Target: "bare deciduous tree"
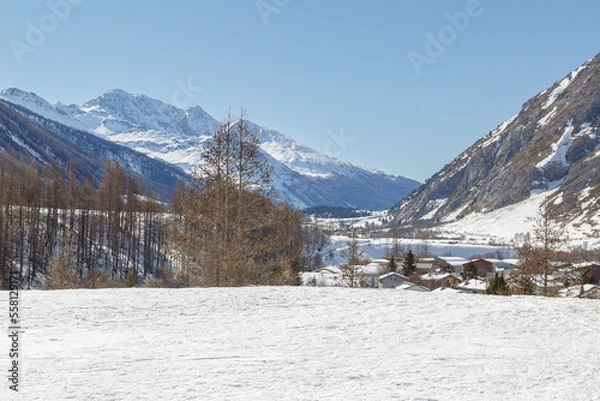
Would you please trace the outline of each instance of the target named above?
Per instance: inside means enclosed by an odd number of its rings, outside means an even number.
[[[359,245],[355,230],[353,229],[349,238],[346,243],[347,247],[343,252],[342,255],[347,259],[345,263],[340,266],[345,283],[350,287],[360,286],[364,275],[364,265],[366,261],[364,254]]]
[[[541,283],[542,291],[542,295],[546,296],[555,295],[550,290],[549,286],[550,278],[553,272],[552,259],[559,249],[562,242],[564,230],[558,220],[558,216],[549,203],[544,201],[540,207],[533,229],[532,238],[527,238],[523,245],[519,248],[521,263],[522,274],[518,281],[521,292],[526,293],[532,293],[532,286],[539,286]]]
[[[272,199],[271,168],[260,151],[260,142],[257,134],[251,127],[243,110],[240,119],[234,122],[230,115],[219,124],[212,137],[204,145],[203,161],[193,175],[196,181],[183,194],[181,218],[175,220],[169,231],[169,245],[178,262],[178,268],[182,275],[196,280],[198,284],[206,286],[237,286],[259,284],[288,284],[297,282],[296,271],[299,267],[303,248],[301,241],[301,217],[299,212],[286,205],[276,204]]]

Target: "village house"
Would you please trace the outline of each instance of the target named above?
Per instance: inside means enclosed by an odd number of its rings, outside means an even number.
[[[467,260],[461,257],[449,256],[444,256],[440,257],[436,256],[435,259],[435,263],[438,269],[442,271],[459,274],[462,273],[464,263],[468,262]]]
[[[453,287],[463,281],[462,279],[454,274],[449,273],[439,274],[429,273],[424,275],[419,276],[416,282],[418,284],[426,287],[431,290],[442,287]]]
[[[436,271],[440,272],[455,273],[462,274],[462,266],[467,260],[461,257],[447,256],[433,256],[435,257],[419,258],[416,264],[417,268],[415,273],[421,275]]]
[[[466,261],[463,265],[463,269],[465,270],[473,266],[477,269],[477,275],[482,278],[485,278],[493,275],[495,271],[494,261],[490,260],[482,259],[476,259],[474,260]]]
[[[376,259],[369,263],[365,266],[361,268],[362,281],[362,285],[371,288],[379,288],[379,280],[382,272],[389,270],[389,260],[383,258],[381,259]]]
[[[407,277],[395,272],[391,272],[384,275],[380,276],[378,281],[379,283],[379,288],[390,289],[388,288],[394,289],[401,285],[405,281],[409,279]]]
[[[516,273],[520,261],[516,259],[507,259],[503,260],[490,258],[482,259],[481,258],[467,261],[463,264],[463,269],[467,269],[472,263],[477,270],[479,278],[490,278],[496,273],[503,274],[506,278]]]
[[[430,273],[432,271],[436,269],[436,267],[435,258],[420,258],[416,263],[416,269],[415,273],[419,275]]]
[[[600,263],[585,262],[583,263],[575,264],[569,263],[555,266],[553,274],[556,278],[560,278],[567,286],[570,283],[580,283],[583,277],[582,275],[588,275],[590,280],[587,284],[600,285]]]

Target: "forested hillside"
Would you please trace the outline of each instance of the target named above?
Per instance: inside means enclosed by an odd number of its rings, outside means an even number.
[[[139,182],[123,169],[119,163],[108,160],[102,170],[100,183],[92,177],[79,179],[73,162],[68,163],[68,168],[25,160],[0,151],[0,276],[2,280],[2,288],[6,288],[9,274],[18,275],[22,287],[67,288],[78,286],[95,287],[101,285],[103,281],[128,277],[134,281],[149,274],[156,274],[160,268],[168,264],[164,251],[164,205],[154,200],[150,193],[142,194]]]

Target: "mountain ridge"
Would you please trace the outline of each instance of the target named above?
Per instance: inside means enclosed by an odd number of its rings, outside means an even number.
[[[526,201],[536,195],[545,193],[565,223],[577,225],[594,217],[600,209],[600,118],[600,54],[536,95],[523,104],[520,112],[477,141],[430,178],[414,193],[397,204],[391,211],[396,223],[415,224],[430,224],[458,222],[467,216],[479,215],[483,216],[497,210]]]
[[[177,166],[188,172],[197,167],[201,160],[203,142],[211,135],[218,122],[199,106],[184,110],[144,95],[133,94],[117,89],[110,90],[80,106],[57,103],[53,105],[33,93],[11,88],[0,92],[0,97],[26,108],[31,107],[36,113],[71,127],[84,130],[147,155]],[[418,182],[407,178],[357,166],[323,155],[276,131],[251,123],[261,139],[261,148],[265,155],[274,165],[275,173],[274,186],[284,199],[299,207],[322,206],[320,205],[351,207],[366,209],[388,209],[399,199],[405,197],[418,186]]]
[[[178,179],[189,180],[189,176],[179,168],[149,157],[84,131],[69,127],[55,121],[47,119],[24,107],[0,99],[0,149],[11,155],[20,156],[29,161],[34,160],[43,165],[58,164],[65,167],[73,160],[80,178],[90,175],[96,183],[100,183],[103,166],[107,158],[118,162],[140,180],[143,189],[153,191],[161,199],[166,201],[170,199],[172,189]]]

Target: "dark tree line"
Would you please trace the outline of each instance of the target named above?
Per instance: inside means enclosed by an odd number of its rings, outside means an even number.
[[[72,161],[65,167],[57,165],[40,165],[36,162],[17,158],[0,151],[0,276],[2,287],[6,289],[9,274],[18,274],[22,287],[70,288],[81,286],[95,287],[105,280],[116,280],[128,278],[130,283],[157,271],[168,264],[164,251],[164,206],[153,199],[151,194],[142,194],[139,183],[117,162],[108,160],[104,165],[101,182],[95,182],[90,174],[82,176]]]

